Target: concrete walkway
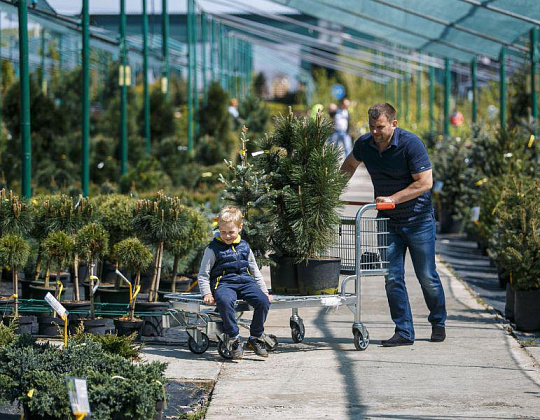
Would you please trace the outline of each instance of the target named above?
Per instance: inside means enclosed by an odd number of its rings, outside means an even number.
[[[271,310],[266,325],[267,332],[277,335],[280,344],[266,361],[248,352],[241,361],[224,361],[213,346],[202,356],[193,355],[187,348],[145,347],[147,360],[169,361],[167,375],[172,378],[196,378],[217,380],[206,418],[301,419],[327,418],[334,419],[387,418],[417,419],[480,418],[540,418],[540,371],[536,361],[468,289],[439,259],[438,268],[446,291],[448,315],[447,340],[442,343],[429,343],[431,329],[427,319],[428,314],[418,282],[414,276],[411,264],[407,261],[407,281],[415,322],[417,340],[412,347],[383,348],[379,342],[392,336],[394,329],[385,295],[383,278],[370,277],[363,284],[363,320],[370,333],[371,343],[366,352],[355,351],[351,329],[354,315],[347,309],[309,308],[299,311],[307,328],[304,343],[294,344],[290,336],[289,310]],[[368,179],[365,172],[354,177],[343,199],[372,200],[370,184],[364,183]]]

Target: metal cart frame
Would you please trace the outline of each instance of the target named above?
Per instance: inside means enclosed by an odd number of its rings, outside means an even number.
[[[339,286],[340,293],[332,295],[287,296],[283,295],[273,295],[272,310],[283,309],[292,309],[290,320],[291,336],[295,343],[303,342],[305,334],[303,321],[299,314],[299,309],[307,307],[346,306],[355,315],[352,327],[355,348],[362,351],[367,349],[369,342],[369,333],[362,321],[362,281],[367,276],[388,276],[387,246],[387,218],[367,217],[366,212],[370,210],[382,210],[395,208],[393,203],[350,203],[353,204],[363,204],[356,214],[355,218],[343,218],[338,234],[338,239],[344,238],[342,229],[344,225],[354,225],[354,244],[345,244],[340,240],[337,250],[348,251],[354,245],[354,259],[347,262],[342,260],[342,272],[351,273],[354,266],[354,272],[343,279]],[[218,354],[227,359],[232,358],[229,339],[223,331],[221,318],[216,308],[205,305],[200,294],[190,293],[175,293],[164,296],[172,303],[174,310],[170,314],[185,328],[188,335],[188,347],[194,354],[202,354],[208,349],[211,341],[218,341]],[[242,319],[243,312],[252,310],[246,302],[239,300],[236,304],[238,326],[249,328],[250,320]],[[275,336],[268,334],[263,337],[269,351],[274,350],[278,344]],[[353,293],[346,293],[347,285],[354,280],[355,288]]]

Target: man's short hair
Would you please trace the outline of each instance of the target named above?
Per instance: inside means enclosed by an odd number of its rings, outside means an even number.
[[[368,115],[369,119],[377,120],[381,115],[385,115],[390,123],[391,122],[396,119],[396,111],[394,107],[388,103],[379,103],[372,106],[368,111]]]
[[[218,216],[218,223],[224,222],[225,223],[234,222],[237,226],[241,226],[242,222],[243,215],[239,208],[232,206],[225,206],[220,212]]]

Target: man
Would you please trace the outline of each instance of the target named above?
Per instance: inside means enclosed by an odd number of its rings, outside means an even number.
[[[334,110],[330,107],[329,112],[334,121],[334,131],[329,142],[341,146],[344,152],[344,156],[349,155],[352,149],[352,140],[348,133],[349,123],[349,116],[348,109],[350,102],[347,98],[343,98],[340,103],[339,107]]]
[[[405,254],[408,249],[430,313],[428,319],[432,326],[431,342],[441,342],[446,338],[445,327],[446,318],[445,295],[435,264],[435,225],[433,208],[431,203],[432,173],[431,165],[424,145],[416,135],[397,127],[396,111],[389,103],[381,103],[371,107],[368,112],[370,132],[357,139],[351,154],[346,157],[341,169],[351,177],[363,161],[373,181],[376,203],[394,202],[396,206],[394,210],[381,211],[381,216],[389,218],[388,252],[389,273],[386,279],[385,286],[392,319],[395,324],[395,333],[390,339],[381,341],[383,346],[390,347],[412,345],[415,338],[412,315],[404,278],[404,268]]]

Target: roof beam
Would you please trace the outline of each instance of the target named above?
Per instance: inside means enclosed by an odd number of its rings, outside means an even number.
[[[513,43],[495,37],[460,25],[452,22],[447,21],[422,13],[392,3],[392,2],[385,0],[370,0],[372,1],[397,10],[443,25],[447,27],[455,29],[477,37],[479,37],[494,42],[498,43],[516,51],[528,53],[528,48],[521,45],[513,45]]]
[[[490,5],[486,1],[470,0],[458,0],[478,7],[479,7],[510,17],[524,21],[535,25],[540,26],[540,20],[532,18],[513,12],[500,8]]]

